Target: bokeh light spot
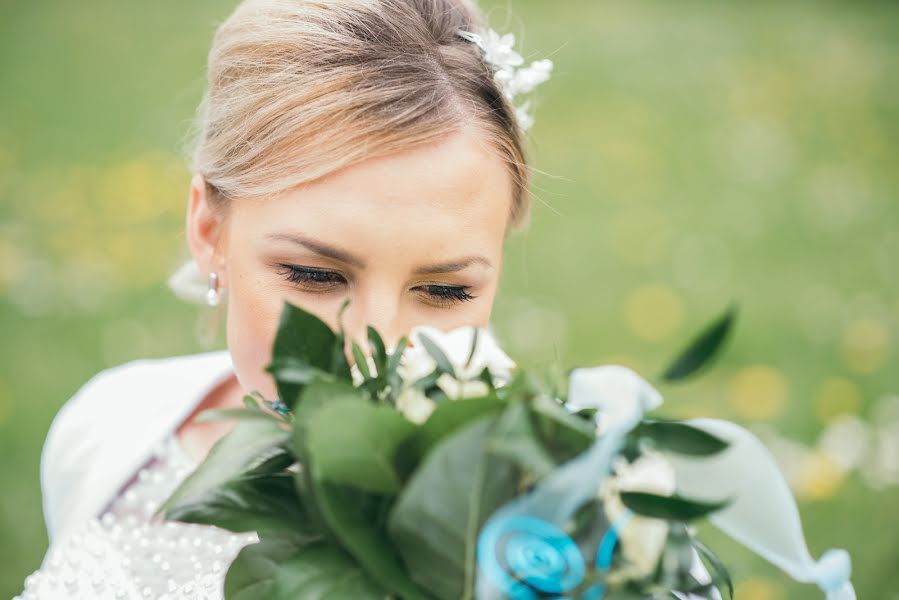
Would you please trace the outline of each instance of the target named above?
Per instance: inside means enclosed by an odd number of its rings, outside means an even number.
[[[833,376],[827,378],[820,384],[815,397],[816,409],[819,419],[826,424],[838,417],[847,414],[857,414],[861,406],[861,392],[857,384],[846,378]]]
[[[742,369],[734,376],[729,385],[729,398],[732,406],[742,418],[757,420],[766,420],[779,416],[788,398],[788,386],[785,378],[779,371],[764,365],[754,365]]]
[[[844,331],[842,342],[843,359],[847,367],[855,372],[865,374],[874,373],[884,365],[889,351],[889,337],[886,327],[881,321],[871,318],[862,318],[851,321]]]
[[[683,301],[678,293],[673,289],[667,286],[656,284],[647,284],[636,289],[628,297],[626,303],[626,317],[628,324],[635,335],[643,340],[658,341],[666,338],[675,332],[681,325],[684,319],[684,312]]]
[[[808,454],[802,467],[801,477],[796,486],[797,497],[804,500],[821,500],[833,497],[841,488],[845,478],[845,471],[824,453],[820,452],[813,452]]]
[[[734,597],[739,598],[745,598],[755,600],[782,600],[786,598],[784,591],[773,582],[767,579],[759,577],[751,577],[735,583]]]
[[[12,241],[8,239],[0,238],[0,291],[6,291],[21,275],[21,267],[22,259],[19,251]]]

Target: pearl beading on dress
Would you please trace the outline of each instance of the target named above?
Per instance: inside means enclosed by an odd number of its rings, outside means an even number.
[[[255,533],[236,534],[213,526],[182,523],[153,518],[153,513],[196,466],[183,451],[173,435],[153,451],[153,456],[100,517],[91,520],[61,543],[52,547],[43,567],[26,577],[23,592],[12,600],[187,600],[218,600],[223,598],[224,577],[228,567],[243,547],[259,541]]]

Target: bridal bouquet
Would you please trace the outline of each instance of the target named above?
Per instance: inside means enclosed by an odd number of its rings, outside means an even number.
[[[703,518],[799,580],[818,584],[832,600],[854,599],[848,553],[832,549],[816,562],[807,551],[794,501],[770,454],[750,432],[730,422],[708,419],[673,421],[646,416],[663,402],[655,388],[630,369],[615,365],[572,369],[566,377],[542,377],[516,368],[485,329],[463,328],[446,333],[427,327],[416,328],[389,350],[376,330],[368,328],[369,354],[353,342],[353,366],[344,357],[345,336],[296,306],[285,303],[268,370],[276,381],[279,399],[245,396],[246,408],[208,412],[205,418],[235,418],[241,420],[161,507],[168,519],[212,525],[237,532],[256,531],[260,542],[245,547],[227,570],[224,595],[230,600],[322,598],[335,599],[554,599],[719,598],[733,595],[730,577],[722,561],[697,538],[693,523]],[[700,333],[661,377],[668,382],[691,376],[713,356],[726,336],[734,315],[732,309]]]

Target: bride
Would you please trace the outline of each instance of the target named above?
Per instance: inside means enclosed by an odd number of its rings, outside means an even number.
[[[265,371],[283,299],[301,306],[333,325],[342,300],[352,299],[342,321],[348,333],[363,340],[366,325],[375,326],[391,344],[415,325],[428,324],[444,329],[465,325],[487,326],[502,267],[503,241],[508,231],[524,222],[528,211],[528,175],[521,117],[493,76],[478,46],[458,31],[480,31],[484,18],[467,0],[246,0],[217,28],[208,58],[208,87],[199,111],[186,223],[193,268],[209,283],[207,302],[227,305],[227,350],[153,360],[138,360],[97,373],[69,400],[54,420],[42,453],[41,477],[45,516],[51,543],[41,569],[25,580],[23,598],[180,598],[221,597],[221,582],[228,562],[254,535],[235,536],[214,528],[156,521],[150,518],[162,500],[232,425],[227,422],[197,423],[196,416],[205,409],[242,406],[242,396],[256,389],[267,398],[277,398],[273,382]]]
[[[172,279],[180,296],[191,291],[183,276],[193,272],[207,288],[201,295],[207,303],[226,306],[227,350],[131,362],[97,373],[71,398],[55,418],[43,449],[41,470],[44,510],[51,543],[40,569],[26,579],[21,598],[56,599],[221,598],[224,573],[239,549],[258,540],[253,533],[237,535],[212,527],[163,521],[153,516],[159,505],[231,426],[228,422],[200,422],[195,417],[206,409],[242,406],[242,396],[254,390],[273,400],[278,394],[265,371],[283,300],[302,306],[336,328],[335,318],[344,299],[351,300],[342,322],[350,336],[363,340],[366,325],[377,327],[389,345],[418,324],[448,329],[465,325],[488,326],[502,266],[504,238],[527,219],[529,170],[523,145],[530,115],[512,103],[512,82],[525,92],[548,77],[549,61],[539,61],[516,82],[495,74],[496,66],[521,64],[507,39],[471,33],[484,30],[482,13],[466,0],[244,0],[216,31],[208,59],[208,88],[200,106],[186,219],[186,236],[193,259]]]

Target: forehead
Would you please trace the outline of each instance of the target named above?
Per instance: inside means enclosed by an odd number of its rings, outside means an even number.
[[[508,167],[493,148],[473,129],[450,135],[437,142],[409,149],[384,157],[373,158],[330,174],[281,196],[249,202],[234,202],[233,226],[269,231],[288,228],[318,235],[357,236],[360,242],[373,229],[406,238],[456,235],[457,239],[504,235],[512,203],[513,187]]]

